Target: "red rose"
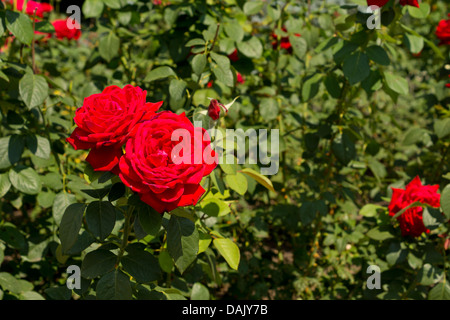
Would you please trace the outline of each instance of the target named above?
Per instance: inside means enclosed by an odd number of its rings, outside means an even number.
[[[68,18],[64,20],[56,20],[52,22],[53,25],[55,29],[55,34],[58,39],[63,39],[65,38],[78,40],[81,35],[80,25],[74,20],[70,18]],[[72,29],[68,28],[68,24],[72,26]]]
[[[27,2],[26,10],[25,11],[27,15],[33,16],[34,14],[35,9],[36,11],[36,16],[40,17],[42,18],[44,13],[45,13],[53,11],[53,6],[47,3],[40,3],[31,0]],[[23,11],[24,0],[17,0],[17,8],[15,8],[19,11]],[[12,6],[14,4],[14,0],[9,0],[9,2]]]
[[[407,185],[405,190],[403,189],[392,188],[393,192],[392,198],[388,208],[390,216],[394,216],[398,212],[413,203],[418,201],[422,203],[427,204],[433,207],[440,207],[440,195],[436,192],[440,185],[435,185],[431,186],[427,185],[422,185],[419,177],[417,176]],[[409,235],[414,237],[418,237],[424,232],[428,233],[430,232],[425,226],[423,222],[423,207],[414,207],[407,210],[397,218],[400,224],[401,231],[403,236]]]
[[[380,7],[380,8],[384,6],[389,0],[367,0],[367,5],[370,6],[374,5]]]
[[[228,57],[231,61],[235,62],[239,60],[239,58],[238,53],[236,48],[232,53],[228,55]]]
[[[435,34],[440,41],[440,45],[444,44],[445,45],[450,45],[450,19],[446,19],[448,20],[441,20],[436,28]]]
[[[135,128],[130,138],[126,143],[125,154],[120,160],[120,177],[123,183],[139,194],[142,201],[148,204],[158,212],[170,211],[182,206],[195,205],[205,191],[200,185],[202,178],[210,174],[217,164],[216,153],[211,149],[209,136],[204,128],[195,128],[184,113],[179,115],[169,111],[163,111],[155,115],[151,120],[140,122]],[[174,141],[173,136],[181,132],[182,139]],[[181,143],[183,147],[182,152],[176,151]]]
[[[403,6],[407,5],[414,6],[418,8],[419,8],[419,5],[417,0],[400,0],[400,4]]]
[[[222,106],[227,112],[227,110],[223,104],[219,103],[216,99],[212,99],[208,108],[208,115],[214,120],[218,120],[220,116],[221,108]]]
[[[122,89],[116,86],[110,86],[104,89],[102,93],[98,94],[94,94],[84,99],[82,107],[76,110],[76,114],[74,120],[78,127],[74,130],[72,134],[67,140],[76,150],[81,149],[91,149],[86,160],[89,162],[96,171],[112,171],[117,173],[119,160],[122,155],[122,146],[125,142],[134,126],[140,121],[150,119],[163,103],[146,103],[146,96],[147,92],[138,87],[134,87],[130,85],[127,85]]]
[[[33,1],[27,1],[26,13],[31,16],[33,15],[35,10],[36,10],[36,16],[40,17],[42,18],[44,13],[50,12],[53,11],[53,7],[51,4],[45,3],[40,3]],[[23,7],[23,0],[19,0],[18,3],[21,2]]]
[[[237,73],[237,82],[242,84],[246,82],[245,81],[242,75],[238,72]]]
[[[292,53],[292,46],[289,40],[289,37],[282,37],[280,41],[280,46],[282,49],[286,49],[289,53]],[[278,47],[277,35],[274,33],[272,33],[272,38],[276,39],[272,42],[272,45],[273,49],[277,49]],[[298,33],[293,34],[298,37],[302,36]],[[287,29],[283,27],[282,30],[287,33]]]

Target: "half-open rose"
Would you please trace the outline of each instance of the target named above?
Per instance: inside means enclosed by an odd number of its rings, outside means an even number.
[[[82,107],[77,109],[74,120],[78,127],[74,130],[72,134],[67,140],[75,149],[91,149],[86,160],[89,162],[96,171],[112,171],[118,174],[118,166],[119,160],[122,155],[122,146],[127,140],[132,129],[138,122],[150,119],[161,106],[163,102],[153,103],[146,103],[146,96],[147,92],[138,87],[127,85],[122,89],[117,86],[110,86],[104,89],[102,93],[91,95],[85,99]]]
[[[218,163],[217,155],[211,147],[209,135],[203,128],[195,128],[184,113],[178,115],[167,110],[156,114],[151,120],[139,123],[135,128],[131,138],[127,141],[124,155],[120,160],[120,177],[123,183],[139,194],[142,201],[148,204],[157,211],[161,213],[173,210],[178,207],[195,205],[205,191],[200,183],[203,177],[209,175]]]

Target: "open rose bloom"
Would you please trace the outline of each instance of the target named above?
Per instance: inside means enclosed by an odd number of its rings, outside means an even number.
[[[127,85],[122,89],[116,86],[110,86],[104,89],[102,93],[91,95],[85,99],[82,107],[77,109],[74,120],[78,127],[73,132],[67,140],[75,149],[90,149],[89,155],[86,159],[96,171],[111,171],[118,173],[118,168],[119,160],[122,155],[122,146],[125,142],[133,128],[138,122],[150,119],[163,103],[150,103],[146,102],[146,92],[140,88]]]
[[[206,190],[199,184],[203,177],[209,175],[217,165],[218,160],[214,151],[211,147],[209,136],[204,128],[195,128],[184,113],[179,115],[168,111],[156,113],[152,119],[140,122],[136,127],[130,138],[126,143],[125,154],[120,161],[120,177],[123,183],[139,194],[142,201],[147,203],[158,212],[170,211],[181,206],[195,205]]]
[[[422,185],[419,177],[417,176],[407,185],[405,189],[392,188],[393,192],[392,198],[389,207],[389,215],[393,216],[398,212],[415,202],[420,202],[436,208],[440,206],[440,196],[437,192],[439,185]],[[417,237],[424,233],[429,233],[430,232],[425,226],[423,222],[423,207],[414,207],[407,210],[396,219],[399,221],[402,236],[408,236]]]

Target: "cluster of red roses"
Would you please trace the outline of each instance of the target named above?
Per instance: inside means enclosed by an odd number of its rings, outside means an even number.
[[[393,216],[401,210],[407,207],[413,203],[418,202],[429,205],[436,208],[440,207],[440,196],[437,192],[439,185],[422,185],[420,178],[417,175],[406,187],[405,189],[392,188],[393,192],[390,204],[388,208],[390,216]],[[429,233],[430,231],[425,226],[423,222],[423,207],[413,207],[408,209],[397,218],[403,236],[410,236],[417,237],[424,233]]]
[[[75,149],[91,149],[86,159],[96,171],[110,171],[118,175],[124,184],[137,193],[143,201],[159,212],[170,211],[181,206],[195,205],[205,190],[199,185],[203,177],[209,175],[216,166],[218,161],[215,153],[211,146],[209,136],[204,128],[195,128],[183,112],[179,115],[169,111],[157,112],[163,103],[146,103],[146,96],[147,92],[138,87],[127,85],[122,89],[116,86],[110,86],[104,89],[102,93],[91,95],[85,99],[81,108],[77,109],[74,119],[77,127],[67,140]],[[184,154],[182,149],[179,157],[189,157],[191,161],[180,162],[172,160],[172,151],[179,142],[172,139],[173,132],[179,129],[185,130],[188,134],[190,140],[182,142],[191,146],[186,150],[196,150],[201,149],[202,160],[194,160],[195,151],[188,155]],[[204,155],[208,155],[213,161],[206,160]]]
[[[80,27],[77,22],[68,18],[69,19],[64,19],[54,20],[52,24],[55,30],[55,36],[59,39],[64,39],[64,38],[77,40],[81,35]],[[41,3],[30,0],[26,4],[25,13],[32,17],[36,14],[36,17],[43,18],[45,13],[53,12],[53,5],[46,3]],[[16,9],[23,12],[24,0],[17,0],[16,5],[17,5]],[[44,39],[49,38],[53,35],[50,33],[43,33],[35,30],[35,34],[44,35]],[[10,5],[14,5],[14,0],[7,0]],[[72,24],[73,28],[69,29],[68,24]]]

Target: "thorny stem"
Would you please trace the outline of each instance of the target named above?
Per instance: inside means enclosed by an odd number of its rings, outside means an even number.
[[[218,37],[220,27],[220,23],[217,23],[217,27],[213,41],[210,51],[211,52],[213,51],[216,41]]]

